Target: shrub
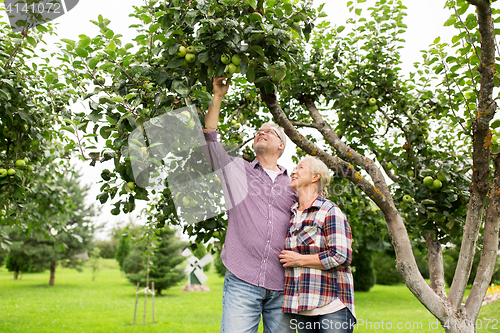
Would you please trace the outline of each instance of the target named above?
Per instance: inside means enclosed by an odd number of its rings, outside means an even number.
[[[359,252],[353,255],[353,260],[352,264],[355,268],[353,274],[355,291],[359,291],[368,292],[375,283],[375,273],[374,269],[373,264],[372,252],[365,249],[357,251]]]

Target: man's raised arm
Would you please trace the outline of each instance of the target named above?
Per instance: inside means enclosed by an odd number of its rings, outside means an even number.
[[[205,126],[204,131],[213,131],[217,130],[221,103],[224,97],[227,93],[231,82],[231,78],[228,78],[224,84],[225,76],[214,78],[213,85],[214,96],[213,97],[213,105],[209,107],[206,115],[205,116]]]

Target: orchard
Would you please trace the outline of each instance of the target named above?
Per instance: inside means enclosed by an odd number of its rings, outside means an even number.
[[[461,323],[474,322],[491,279],[496,258],[500,212],[500,165],[498,133],[500,127],[493,88],[499,86],[494,24],[500,21],[500,12],[486,0],[442,1],[452,14],[444,24],[457,29],[450,45],[437,38],[412,73],[402,73],[399,50],[403,45],[405,6],[398,0],[379,0],[368,6],[364,0],[347,2],[352,16],[344,26],[319,20],[327,15],[306,1],[251,0],[243,1],[175,0],[167,2],[152,0],[134,9],[133,43],[123,43],[123,34],[113,31],[109,20],[99,15],[93,22],[101,32],[95,36],[80,35],[78,40],[62,39],[58,59],[63,63],[56,69],[46,66],[35,69],[6,62],[0,88],[2,99],[0,181],[3,210],[12,224],[15,210],[21,211],[28,192],[36,178],[49,176],[40,170],[50,151],[62,158],[76,151],[81,159],[93,165],[104,163],[110,167],[102,172],[100,203],[112,201],[114,215],[135,211],[137,200],[145,200],[151,207],[150,223],[154,226],[177,225],[200,243],[216,239],[215,247],[222,246],[227,219],[224,212],[190,225],[179,214],[175,202],[185,211],[202,205],[217,206],[217,198],[200,196],[199,192],[221,191],[221,182],[215,176],[198,189],[187,187],[184,192],[174,192],[175,177],[163,178],[159,187],[148,186],[159,168],[168,168],[187,183],[203,174],[191,160],[166,161],[169,152],[178,151],[184,142],[196,136],[212,99],[213,77],[230,77],[233,85],[222,106],[219,133],[227,151],[250,161],[255,157],[248,144],[259,127],[269,119],[280,125],[297,147],[295,160],[307,154],[321,158],[336,176],[331,185],[343,184],[343,191],[331,193],[331,198],[375,222],[382,215],[395,251],[398,270],[415,297],[442,323],[451,320]],[[462,248],[450,292],[445,289],[442,247],[451,245]],[[46,30],[13,37],[3,47],[8,56],[35,46]],[[354,246],[362,249],[375,240],[365,231],[371,227],[353,215]],[[482,249],[481,261],[467,303],[461,304],[477,246]],[[431,283],[426,282],[418,270],[411,243],[427,254]],[[154,129],[160,138],[178,130],[178,140],[152,142],[148,132]],[[67,112],[75,100],[85,101],[89,112]],[[447,332],[473,332],[473,328],[450,327]],[[303,133],[314,129],[315,135]]]

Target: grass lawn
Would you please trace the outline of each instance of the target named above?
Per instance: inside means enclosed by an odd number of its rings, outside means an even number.
[[[17,332],[22,333],[68,332],[89,333],[133,332],[190,333],[219,332],[220,327],[222,287],[223,280],[212,270],[208,272],[210,292],[200,293],[191,293],[181,292],[182,284],[163,292],[164,296],[155,298],[156,324],[152,325],[151,310],[151,298],[148,296],[148,311],[146,325],[142,325],[144,300],[143,296],[139,298],[137,322],[142,324],[133,326],[133,320],[135,297],[135,287],[122,277],[114,260],[102,260],[102,269],[94,282],[88,269],[81,273],[73,270],[58,267],[54,287],[48,287],[49,273],[23,274],[22,279],[15,281],[5,268],[0,268],[0,332],[5,333]],[[389,330],[401,332],[443,332],[443,328],[435,329],[429,328],[429,324],[436,321],[414,297],[404,285],[390,286],[377,285],[368,293],[356,293],[356,309],[359,320],[356,332],[372,332],[382,330]],[[479,318],[500,319],[500,301],[482,308]],[[483,329],[487,322],[483,320],[483,328],[477,332],[500,332],[500,323],[496,325],[496,329]]]

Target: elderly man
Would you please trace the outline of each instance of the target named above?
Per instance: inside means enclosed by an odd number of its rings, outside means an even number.
[[[285,147],[286,138],[281,128],[271,123],[264,124],[256,133],[253,145],[257,158],[250,163],[242,159],[229,156],[217,139],[217,129],[221,103],[229,88],[230,80],[220,77],[214,79],[214,89],[213,106],[209,107],[205,120],[204,133],[208,148],[207,155],[214,170],[222,179],[228,212],[228,227],[224,246],[221,257],[227,269],[223,289],[223,312],[221,324],[221,332],[230,333],[257,332],[261,316],[265,333],[277,333],[294,332],[290,327],[290,316],[282,312],[284,283],[284,270],[279,260],[279,254],[283,250],[288,226],[291,216],[291,207],[298,199],[297,194],[290,187],[291,180],[285,168],[276,164]]]

